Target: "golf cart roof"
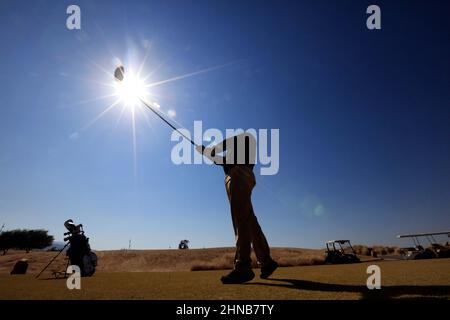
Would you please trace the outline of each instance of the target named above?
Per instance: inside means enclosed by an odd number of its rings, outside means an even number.
[[[334,243],[339,243],[344,244],[342,243],[350,242],[350,240],[332,240],[325,242],[329,244]]]
[[[397,238],[402,238],[419,237],[424,237],[438,235],[448,235],[450,238],[450,231],[444,231],[442,232],[426,233],[408,234],[402,235],[398,235]]]

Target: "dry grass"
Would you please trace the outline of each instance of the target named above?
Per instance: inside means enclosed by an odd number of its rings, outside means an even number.
[[[169,250],[132,250],[98,251],[96,252],[99,258],[99,265],[97,270],[100,272],[166,272],[200,270],[214,270],[229,269],[233,267],[234,254],[235,248],[207,248],[209,249]],[[324,250],[319,250],[288,248],[272,248],[272,254],[274,259],[278,261],[281,266],[288,266],[311,265],[323,263],[324,257]],[[28,259],[29,265],[28,273],[38,273],[58,252],[48,252],[34,251],[27,253],[20,251],[10,251],[6,256],[0,256],[0,273],[9,273],[17,261],[23,258]],[[47,273],[54,271],[64,271],[66,264],[65,253],[62,253],[48,269]],[[253,255],[254,265],[256,268],[256,260]]]
[[[271,250],[272,256],[282,267],[301,266],[324,264],[324,250],[301,249],[292,248],[275,248]],[[229,251],[211,260],[198,260],[193,262],[190,271],[219,270],[232,269],[234,262],[234,249],[229,248]],[[254,268],[258,267],[256,260],[256,256],[252,253],[252,263]]]
[[[190,271],[194,271],[215,270],[219,270],[232,269],[234,261],[234,253],[224,253],[224,254],[218,257],[216,257],[211,260],[203,261],[197,260],[193,261]]]

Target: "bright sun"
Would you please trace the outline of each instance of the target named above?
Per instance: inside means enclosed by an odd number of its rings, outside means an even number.
[[[147,93],[146,88],[144,81],[138,78],[138,76],[131,72],[128,72],[124,77],[123,81],[116,81],[115,84],[116,94],[120,100],[124,103],[125,106],[130,107],[135,107],[140,103],[140,99],[144,98]]]

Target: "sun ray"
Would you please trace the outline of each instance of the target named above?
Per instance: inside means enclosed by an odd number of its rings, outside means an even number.
[[[153,128],[151,125],[149,117],[143,108],[139,107],[138,109],[141,114],[143,115],[145,120],[147,124],[150,129],[154,129]]]
[[[149,55],[150,51],[150,46],[149,46],[146,51],[146,53],[144,57],[144,58],[140,64],[140,65],[137,72],[137,76],[140,77],[141,74]]]
[[[66,107],[72,107],[98,101],[105,100],[109,98],[115,97],[117,95],[114,93],[112,94],[110,94],[97,97],[89,99],[83,100],[78,101],[71,104],[67,104]]]
[[[91,59],[86,55],[82,53],[81,54],[92,66],[96,67],[96,68],[104,73],[109,77],[107,78],[111,78],[113,77],[110,71],[109,71],[105,68],[99,64],[97,63],[92,59]]]
[[[227,66],[236,63],[234,62],[230,62],[228,63],[208,68],[193,72],[178,76],[173,77],[168,79],[152,83],[146,85],[146,88],[150,88],[152,87],[159,86],[159,85],[175,81],[187,78],[204,73],[210,72],[219,69],[223,68]]]
[[[114,85],[110,82],[103,82],[95,80],[88,78],[83,77],[79,77],[68,74],[65,74],[60,76],[71,78],[78,80],[80,80],[84,82],[86,81],[91,83],[96,84],[107,87],[114,88]]]
[[[99,114],[95,117],[78,131],[83,131],[87,129],[97,122],[100,118],[101,118],[106,114],[118,104],[120,103],[120,100],[118,99],[114,102]]]
[[[165,64],[165,62],[161,62],[157,67],[143,78],[144,83],[145,82],[154,74]]]
[[[116,122],[115,128],[117,128],[121,119],[126,108],[125,104],[124,106],[123,104],[118,118]]]
[[[134,174],[135,184],[137,181],[137,156],[136,137],[136,128],[135,113],[135,109],[133,106],[132,111],[132,126],[133,144],[133,162]]]

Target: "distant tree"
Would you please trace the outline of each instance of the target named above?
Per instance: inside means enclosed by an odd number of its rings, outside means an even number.
[[[5,255],[12,246],[12,232],[10,231],[0,232],[0,250],[3,252],[2,255]]]
[[[184,239],[186,240],[181,240],[179,245],[178,248],[181,249],[186,249],[190,248],[188,246],[189,240],[188,240]]]
[[[29,229],[27,241],[28,239],[27,246],[24,248],[28,251],[27,252],[32,249],[42,249],[51,245],[52,245],[53,241],[54,241],[54,237],[50,235],[48,235],[48,231],[40,229],[41,230],[30,230]]]
[[[4,256],[8,250],[13,248],[15,249],[24,250],[28,253],[32,249],[41,249],[50,246],[54,240],[54,236],[48,235],[48,231],[44,230],[35,230],[17,229],[4,232],[0,233],[0,250],[2,250]]]

